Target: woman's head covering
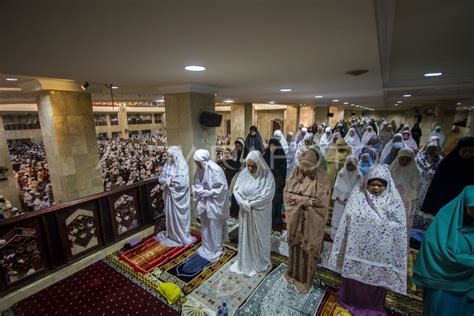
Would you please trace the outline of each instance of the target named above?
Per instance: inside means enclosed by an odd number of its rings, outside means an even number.
[[[209,161],[209,155],[210,157],[209,151],[202,149],[198,149],[200,150],[196,150],[193,156],[193,160],[197,162],[205,162]]]
[[[318,158],[318,162],[320,166],[323,170],[327,170],[327,163],[326,159],[322,153],[319,147],[315,145],[310,145],[307,150],[313,151],[313,152],[317,154]]]
[[[338,197],[343,199],[347,199],[355,186],[361,182],[362,178],[362,174],[358,167],[359,161],[355,156],[347,156],[345,162],[344,167],[339,171],[336,179],[333,191],[332,198],[335,199]],[[353,164],[356,167],[355,170],[350,171],[346,168],[349,163]]]
[[[347,202],[344,213],[335,238],[329,262],[330,266],[342,271],[344,277],[349,278],[375,286],[381,286],[401,294],[406,294],[407,284],[406,278],[407,270],[407,238],[406,217],[403,202],[394,184],[387,167],[379,164],[371,168],[362,184],[354,188]],[[375,196],[367,190],[367,182],[374,179],[381,179],[387,182],[385,190],[381,195]]]
[[[245,140],[245,146],[247,150],[257,150],[261,152],[263,151],[263,140],[256,126],[251,126],[249,131],[253,131],[256,133],[253,137],[250,132]]]
[[[421,175],[415,160],[415,155],[413,150],[409,148],[402,148],[398,153],[397,159],[394,160],[390,166],[390,171],[393,178],[401,195],[404,200],[409,201],[415,200],[417,197],[419,192],[421,179]],[[401,166],[399,162],[399,157],[410,157],[411,159],[410,163],[406,166]]]
[[[474,257],[473,253],[474,237],[474,226],[466,224],[466,220],[465,209],[466,205],[473,206],[474,196],[474,185],[467,185],[459,195],[443,206],[429,227],[425,235],[421,248],[414,266],[413,280],[417,285],[434,289],[439,289],[457,293],[462,296],[467,296],[469,299],[474,300]]]
[[[249,129],[250,131],[254,131],[254,132],[258,133],[258,128],[257,127],[252,125]]]
[[[344,138],[344,139],[348,145],[355,149],[355,147],[359,146],[361,141],[359,136],[355,128],[353,127],[351,127],[348,132]],[[351,133],[352,131],[353,135],[351,137]]]
[[[234,144],[238,144],[236,143],[243,145],[241,146],[245,147],[245,141],[242,137],[238,137],[235,141]]]
[[[362,174],[365,175],[366,175],[374,163],[372,158],[369,153],[365,153],[361,155],[359,163],[359,168]]]
[[[445,135],[443,131],[441,126],[439,125],[437,125],[433,130],[431,133],[431,136],[435,136],[439,137],[440,142],[440,146],[443,146],[445,141]]]
[[[254,177],[260,177],[264,175],[266,173],[270,171],[270,170],[264,159],[262,155],[259,151],[251,151],[247,156],[246,161],[253,161],[257,166],[257,171],[255,175],[251,175]],[[249,173],[250,175],[250,173],[246,167],[244,171],[245,171]]]
[[[457,147],[453,150],[440,162],[429,188],[421,210],[425,213],[436,215],[440,209],[453,199],[468,185],[474,185],[474,157],[467,159],[462,159],[459,155],[459,150],[465,147],[474,147],[474,137],[468,136],[461,139],[458,143]]]
[[[403,141],[406,147],[408,147],[414,150],[418,150],[418,146],[416,142],[412,136],[411,131],[409,130],[403,130],[402,135],[404,135],[408,134],[409,136],[408,140],[404,140],[403,138]]]
[[[387,143],[382,152],[380,158],[380,163],[390,165],[393,161],[401,148],[405,147],[405,145],[403,142],[403,135],[398,133],[393,136],[391,141]]]
[[[362,137],[361,142],[362,145],[367,145],[371,138],[375,135],[377,135],[373,127],[374,126],[369,125],[366,130]]]
[[[308,131],[309,130],[305,127],[302,127],[301,130],[301,132],[298,137],[296,143],[298,144],[303,140],[305,136]]]
[[[284,151],[286,156],[288,153],[288,145],[287,141],[284,136],[281,130],[275,130],[273,136],[273,137],[277,138],[280,144],[280,146]]]
[[[345,161],[346,157],[350,156],[352,153],[351,149],[343,138],[338,138],[335,143],[329,150],[327,156],[327,160],[331,162],[338,161]],[[346,149],[346,151],[342,152],[339,151],[340,147]]]

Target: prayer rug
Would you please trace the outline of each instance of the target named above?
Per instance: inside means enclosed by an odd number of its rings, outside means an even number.
[[[103,262],[99,261],[76,273],[19,302],[11,308],[16,316],[26,315],[101,315],[178,315],[177,312],[140,287],[134,284]]]
[[[284,275],[287,270],[287,265],[281,264],[267,276],[239,310],[234,314],[240,316],[251,315],[255,316],[260,315],[286,315],[303,316],[315,314],[324,296],[325,290],[314,286],[307,294],[298,294],[293,285],[287,282]]]
[[[233,315],[240,305],[242,305],[264,278],[267,273],[268,272],[260,273],[252,277],[248,277],[230,272],[229,268],[238,258],[233,258],[220,269],[198,287],[188,296],[200,302],[209,308],[216,312],[225,301],[227,303],[229,315]]]
[[[197,265],[201,265],[192,273],[183,273],[183,267],[192,260],[196,261],[199,257],[197,251],[200,245],[195,245],[190,249],[161,267],[161,268],[154,270],[151,274],[156,277],[165,282],[171,282],[179,286],[185,294],[191,293],[190,292],[212,275],[226,263],[235,256],[236,252],[233,250],[224,247],[222,255],[214,262],[207,262],[207,264],[201,264],[202,262],[197,263]]]
[[[217,316],[217,313],[213,310],[209,308],[202,303],[194,299],[188,295],[186,298],[186,301],[183,306],[181,315],[184,316]]]
[[[133,248],[122,253],[117,254],[119,258],[127,263],[135,269],[143,274],[146,274],[165,264],[171,260],[177,257],[192,247],[194,245],[189,245],[175,248],[162,245],[159,241],[155,239],[155,235],[149,237]],[[197,239],[196,243],[199,243],[201,239],[200,235],[192,234]]]
[[[336,295],[337,290],[333,289],[327,289],[327,290],[316,314],[316,316],[351,316],[352,314],[347,310],[338,305]],[[401,316],[406,315],[392,310],[387,310],[387,316]],[[410,314],[408,315],[418,315],[416,314]]]

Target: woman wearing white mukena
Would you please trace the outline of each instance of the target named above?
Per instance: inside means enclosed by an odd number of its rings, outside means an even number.
[[[196,207],[197,213],[201,220],[201,228],[202,244],[198,251],[199,256],[209,261],[213,262],[217,260],[222,253],[223,243],[227,236],[227,225],[226,221],[229,216],[229,206],[227,181],[223,169],[213,161],[209,159],[209,151],[201,149],[194,152],[193,159],[197,163],[197,168],[192,186],[193,194],[193,198],[196,203]]]
[[[164,245],[170,247],[178,247],[191,244],[195,242],[195,238],[190,233],[190,215],[189,168],[180,148],[172,145],[167,151],[167,161],[159,177],[159,182],[163,191],[163,198],[165,205],[166,231],[159,232],[156,238]]]
[[[271,171],[266,164],[261,153],[257,151],[252,151],[248,154],[246,162],[247,166],[239,175],[235,184],[233,193],[240,207],[239,220],[239,231],[238,260],[230,267],[230,271],[248,276],[253,276],[258,273],[268,270],[272,265],[270,260],[271,246],[272,212],[272,202],[275,191],[275,183],[273,175]]]

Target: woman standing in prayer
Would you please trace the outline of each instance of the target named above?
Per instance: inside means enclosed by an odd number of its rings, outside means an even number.
[[[288,148],[287,163],[287,175],[289,175],[290,174],[292,170],[294,170],[296,164],[295,157],[297,149],[297,146],[295,140],[294,142],[293,134],[292,132],[288,132],[287,137]]]
[[[278,226],[284,223],[282,216],[283,192],[285,185],[287,173],[287,162],[285,154],[278,139],[279,138],[272,137],[269,141],[269,147],[266,151],[264,155],[264,159],[268,166],[271,170],[274,177],[275,185],[275,192],[273,200],[272,209],[272,227]]]
[[[363,176],[361,172],[358,167],[359,162],[357,158],[353,156],[347,156],[344,167],[338,172],[332,195],[332,200],[334,200],[334,207],[332,216],[331,221],[331,239],[335,240],[334,239],[346,205],[348,199],[351,193],[356,185],[360,184]]]
[[[403,143],[404,143],[406,147],[411,148],[416,154],[418,151],[418,146],[416,142],[413,138],[410,131],[408,130],[404,130],[402,133]]]
[[[295,168],[298,161],[298,157],[309,148],[309,146],[313,145],[313,135],[309,133],[307,133],[304,140],[298,144],[298,147],[295,156]],[[294,169],[293,167],[292,172]]]
[[[360,157],[359,165],[359,169],[363,175],[363,176],[367,175],[367,174],[374,163],[374,161],[370,154],[368,153],[363,153]]]
[[[455,198],[440,209],[426,233],[418,256],[414,266],[413,281],[419,286],[424,287],[423,315],[441,316],[448,315],[474,315],[474,257],[473,253],[474,237],[474,186],[469,185]]]
[[[264,160],[260,152],[256,151],[251,151],[247,157],[247,166],[239,175],[236,181],[234,189],[234,195],[241,208],[239,216],[239,233],[238,254],[237,261],[230,267],[230,271],[248,276],[253,276],[258,273],[266,271],[272,266],[270,258],[271,248],[271,222],[272,202],[275,191],[275,183],[273,175]]]
[[[436,215],[439,210],[450,201],[456,197],[463,190],[465,186],[474,184],[474,137],[469,136],[461,139],[455,149],[441,161],[436,172],[426,195],[421,211],[426,214]]]
[[[193,198],[196,204],[196,211],[201,221],[201,228],[202,244],[198,251],[199,256],[211,262],[216,261],[222,253],[223,242],[227,237],[227,218],[229,217],[228,188],[224,172],[215,162],[209,159],[209,151],[200,149],[194,153],[193,158],[197,165],[195,176],[192,186],[193,194]]]
[[[257,150],[263,153],[264,147],[262,138],[256,126],[250,126],[250,131],[245,141],[245,148],[249,151]]]
[[[418,123],[415,123],[412,129],[411,130],[411,134],[417,145],[419,148],[420,143],[421,135],[422,137],[422,132],[421,128],[420,128]]]
[[[406,218],[403,202],[390,175],[389,169],[385,166],[379,164],[371,168],[363,184],[355,187],[347,202],[334,242],[329,263],[336,271],[341,271],[343,282],[337,298],[340,305],[356,315],[385,315],[384,303],[387,289],[406,296],[407,284],[407,241]]]
[[[399,150],[405,147],[405,145],[403,142],[403,136],[400,134],[395,134],[390,142],[386,145],[381,154],[380,159],[380,163],[383,164],[390,165],[397,156]]]
[[[403,148],[398,153],[397,159],[390,165],[390,171],[396,187],[402,198],[406,212],[408,239],[412,227],[418,198],[421,184],[421,175],[415,160],[415,155],[412,149],[408,148]]]
[[[281,130],[275,130],[273,137],[277,138],[280,143],[282,148],[284,151],[286,156],[288,156],[288,144]]]
[[[431,133],[431,136],[437,136],[439,138],[440,142],[440,146],[442,147],[444,146],[445,136],[441,126],[439,125],[437,125],[433,130]]]
[[[226,169],[226,174],[227,184],[229,185],[236,174],[245,167],[245,159],[248,153],[247,149],[245,147],[245,140],[240,137],[235,140],[235,147],[231,154],[231,158],[226,159],[224,162]]]
[[[361,145],[367,145],[372,137],[375,135],[377,135],[372,126],[370,124],[368,127],[367,125],[367,129],[364,133],[361,140]]]
[[[304,138],[306,134],[307,132],[308,134],[308,129],[301,124],[300,123],[301,129],[300,127],[300,132],[297,138],[296,143],[299,144]]]
[[[329,149],[327,157],[328,167],[328,177],[330,184],[330,188],[333,188],[335,183],[337,174],[344,166],[347,157],[351,155],[351,150],[343,138],[338,138],[335,144]]]
[[[320,141],[324,131],[322,127],[320,126],[319,125],[316,129],[313,140],[314,144],[318,145],[318,146],[320,145]]]
[[[448,135],[443,147],[443,151],[446,155],[450,153],[456,146],[459,140],[461,139],[462,135],[461,130],[459,126],[454,126],[452,130]]]
[[[392,139],[394,134],[392,129],[392,125],[388,123],[385,123],[383,126],[379,135],[380,145],[383,149],[389,141]]]
[[[438,141],[434,140],[430,140],[424,147],[423,151],[419,153],[416,157],[416,162],[421,173],[421,181],[420,190],[418,195],[417,202],[415,217],[415,227],[421,227],[428,226],[421,223],[416,223],[423,219],[423,213],[419,212],[420,211],[426,196],[429,187],[432,181],[442,157],[440,154],[441,150]],[[429,217],[428,223],[431,222],[431,217]]]
[[[333,140],[334,136],[330,127],[325,128],[325,132],[322,136],[320,140],[319,146],[322,154],[326,157],[327,155],[327,153],[330,147],[333,143]]]
[[[324,229],[328,215],[330,186],[324,166],[324,157],[317,146],[313,145],[299,157],[297,169],[291,174],[287,182],[284,195],[287,220],[289,252],[288,263],[288,270],[285,276],[286,280],[294,285],[298,293],[306,293],[310,290],[314,277],[317,260],[321,254],[324,235]]]
[[[351,148],[353,154],[356,155],[358,154],[359,149],[361,141],[359,136],[358,133],[354,127],[351,127],[348,132],[344,138],[344,139],[346,142]]]
[[[165,206],[166,231],[159,232],[156,238],[164,245],[170,247],[178,247],[191,244],[195,242],[195,238],[190,233],[190,209],[189,174],[189,169],[181,149],[176,146],[171,146],[167,151],[167,161],[159,177],[159,182],[163,192],[163,198]]]

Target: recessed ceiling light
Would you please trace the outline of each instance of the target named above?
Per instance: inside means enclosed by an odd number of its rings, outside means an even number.
[[[394,104],[394,106],[398,106],[400,104],[395,103],[397,104]]]
[[[331,101],[335,102],[339,102],[339,100],[337,99],[335,99]]]
[[[198,72],[206,70],[207,69],[203,66],[197,65],[189,65],[184,68],[189,71]]]
[[[290,92],[293,90],[290,88],[284,88],[280,89],[280,92]]]
[[[5,79],[7,81],[18,81],[18,79],[16,78],[10,77]]]
[[[399,104],[403,102],[404,101],[397,101],[398,104],[399,102]]]
[[[21,91],[22,89],[18,87],[0,87],[0,91]]]
[[[114,89],[118,89],[120,87],[116,86],[113,86],[110,88]]]
[[[234,101],[230,99],[226,99],[228,100],[224,100],[224,103],[233,103]]]
[[[457,105],[462,105],[462,103],[460,102],[458,102]]]
[[[345,103],[342,103],[346,105],[350,103],[348,102],[344,102]]]
[[[411,97],[411,94],[404,94],[403,97]]]
[[[275,104],[275,101],[271,101],[268,103],[272,104]]]
[[[323,98],[323,96],[321,95],[319,95],[317,96],[314,97],[318,99],[320,98]]]
[[[425,73],[424,76],[427,77],[433,77],[440,76],[444,73],[440,72],[434,72],[430,73]]]

